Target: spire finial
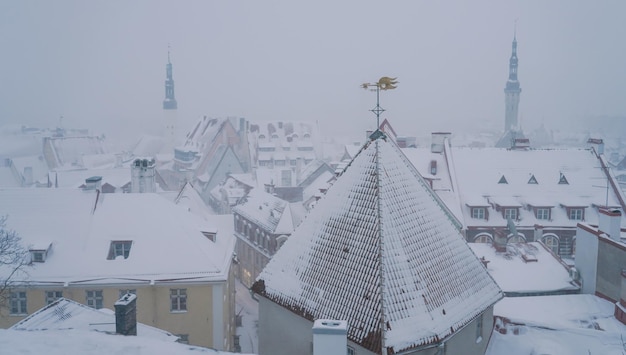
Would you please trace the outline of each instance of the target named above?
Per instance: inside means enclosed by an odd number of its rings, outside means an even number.
[[[514,21],[514,41],[516,41],[516,30],[518,18],[517,17]]]
[[[170,57],[170,45],[168,42],[168,64],[171,64]]]

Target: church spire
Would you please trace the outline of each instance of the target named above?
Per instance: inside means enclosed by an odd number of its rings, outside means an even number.
[[[504,90],[505,96],[505,133],[511,130],[519,130],[518,121],[518,112],[521,89],[518,79],[518,67],[517,46],[516,31],[515,29],[512,45],[512,51],[509,63],[509,76]]]
[[[173,110],[177,109],[177,102],[175,98],[174,89],[174,83],[172,71],[172,64],[170,58],[170,51],[168,45],[168,62],[166,65],[166,70],[165,93],[165,98],[163,102],[163,109],[168,110]]]

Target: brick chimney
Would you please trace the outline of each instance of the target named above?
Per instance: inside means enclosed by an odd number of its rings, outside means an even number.
[[[314,322],[313,329],[313,355],[345,355],[347,350],[347,321],[343,321],[323,319],[319,319]]]
[[[609,236],[611,240],[620,241],[621,239],[620,235],[621,231],[621,211],[617,209],[611,209],[611,210],[603,208],[599,210],[599,224],[598,229]]]
[[[507,248],[507,235],[505,231],[505,230],[500,229],[496,229],[494,235],[493,245],[497,252],[506,252]]]
[[[123,296],[114,304],[116,321],[116,334],[127,335],[137,335],[136,305],[136,295],[128,293]]]

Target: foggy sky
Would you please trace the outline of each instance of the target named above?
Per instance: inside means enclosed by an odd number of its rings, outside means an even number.
[[[543,123],[548,127],[594,115],[625,115],[626,49],[626,2],[620,0],[592,1],[573,0],[379,1],[317,1],[304,3],[296,1],[17,1],[9,0],[0,2],[0,126],[11,124],[56,128],[62,115],[65,127],[89,128],[93,133],[139,132],[152,123],[160,124],[168,46],[171,50],[179,118],[191,122],[204,115],[214,117],[237,116],[255,120],[317,120],[325,134],[360,134],[363,130],[374,126],[375,93],[362,90],[359,85],[386,76],[398,76],[399,88],[381,94],[381,105],[397,131],[409,136],[437,130],[457,131],[471,125],[502,129],[504,120],[504,92],[516,18],[521,92],[520,118],[523,129],[531,130]]]

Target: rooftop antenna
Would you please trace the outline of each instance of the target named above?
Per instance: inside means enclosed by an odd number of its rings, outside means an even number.
[[[386,90],[395,89],[397,86],[397,77],[392,78],[384,76],[380,78],[378,82],[374,83],[364,83],[360,86],[364,89],[368,89],[371,87],[375,87],[375,89],[369,89],[372,91],[376,91],[376,106],[371,111],[376,115],[377,119],[377,123],[376,130],[380,129],[380,116],[385,110],[380,105],[379,94],[380,96],[380,90]]]

